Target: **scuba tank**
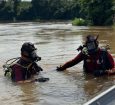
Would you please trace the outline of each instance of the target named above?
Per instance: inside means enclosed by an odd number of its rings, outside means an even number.
[[[20,57],[16,57],[18,58],[14,58],[7,60],[3,66],[4,76],[7,76],[5,77],[11,78],[11,74],[12,70],[11,67],[16,61],[20,59]]]

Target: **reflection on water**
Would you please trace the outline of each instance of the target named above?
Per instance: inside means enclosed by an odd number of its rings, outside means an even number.
[[[13,105],[48,105],[81,105],[84,103],[88,100],[105,90],[114,84],[114,76],[110,77],[107,76],[98,78],[94,78],[93,76],[89,75],[84,75],[82,71],[82,62],[79,64],[71,68],[64,72],[56,72],[55,70],[56,66],[60,65],[76,56],[79,52],[76,50],[80,44],[81,45],[84,41],[84,39],[87,34],[91,34],[98,35],[99,33],[99,41],[101,46],[105,45],[105,43],[109,44],[111,49],[110,51],[114,56],[115,54],[115,30],[111,27],[83,27],[73,26],[69,23],[49,23],[51,22],[43,23],[35,23],[29,22],[31,23],[14,23],[0,24],[0,70],[1,68],[0,75],[0,91],[1,95],[0,99],[1,105],[8,105],[12,104]],[[42,58],[42,59],[39,63],[43,68],[44,70],[43,75],[50,78],[50,79],[51,80],[46,83],[38,83],[22,84],[20,85],[14,84],[3,76],[2,67],[3,64],[7,59],[15,57],[20,56],[20,49],[21,45],[26,41],[30,41],[33,42],[38,49],[38,53]]]

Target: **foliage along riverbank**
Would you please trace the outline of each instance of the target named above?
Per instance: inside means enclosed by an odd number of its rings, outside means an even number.
[[[113,20],[115,9],[115,4],[113,1],[113,0],[93,0],[33,0],[30,2],[18,0],[3,0],[1,1],[0,2],[0,21],[21,21],[29,21],[54,20],[71,20],[75,19],[74,23],[73,25],[81,25],[81,23],[84,25],[96,25],[100,26],[107,25],[111,25],[113,24]],[[76,23],[77,20],[77,24]]]

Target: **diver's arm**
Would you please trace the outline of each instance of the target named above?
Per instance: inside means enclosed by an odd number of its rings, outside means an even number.
[[[29,79],[29,80],[17,81],[16,83],[22,84],[23,83],[31,83],[36,81],[36,79],[32,80]]]
[[[45,82],[49,81],[49,78],[41,77],[42,78],[38,78],[31,80],[18,81],[17,83],[22,84],[22,83],[26,83],[37,82]]]
[[[111,65],[111,69],[113,69],[115,65],[114,59],[113,59],[112,55],[108,53],[108,57],[110,61]]]
[[[115,74],[115,68],[114,68],[110,70],[107,70],[107,74],[110,75],[111,75]]]
[[[108,53],[108,57],[111,64],[111,68],[108,70],[106,70],[107,74],[110,75],[115,74],[115,63],[113,57],[112,58],[111,54]]]
[[[36,82],[36,78],[35,75],[31,75],[33,76],[31,78],[26,80],[21,80],[15,82],[17,83],[27,83]]]
[[[57,71],[63,71],[64,70],[77,64],[83,60],[84,59],[84,55],[81,53],[79,53],[75,58],[67,62],[63,65],[61,67],[57,68]],[[60,70],[58,70],[58,69],[59,69]]]
[[[17,83],[20,83],[18,84],[23,83],[29,83],[34,81],[30,80],[25,80],[23,81],[17,81]]]

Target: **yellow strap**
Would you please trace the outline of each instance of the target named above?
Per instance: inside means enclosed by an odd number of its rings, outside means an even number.
[[[16,63],[17,65],[27,69],[27,71],[32,64],[31,62],[28,66],[24,66],[18,63]]]

